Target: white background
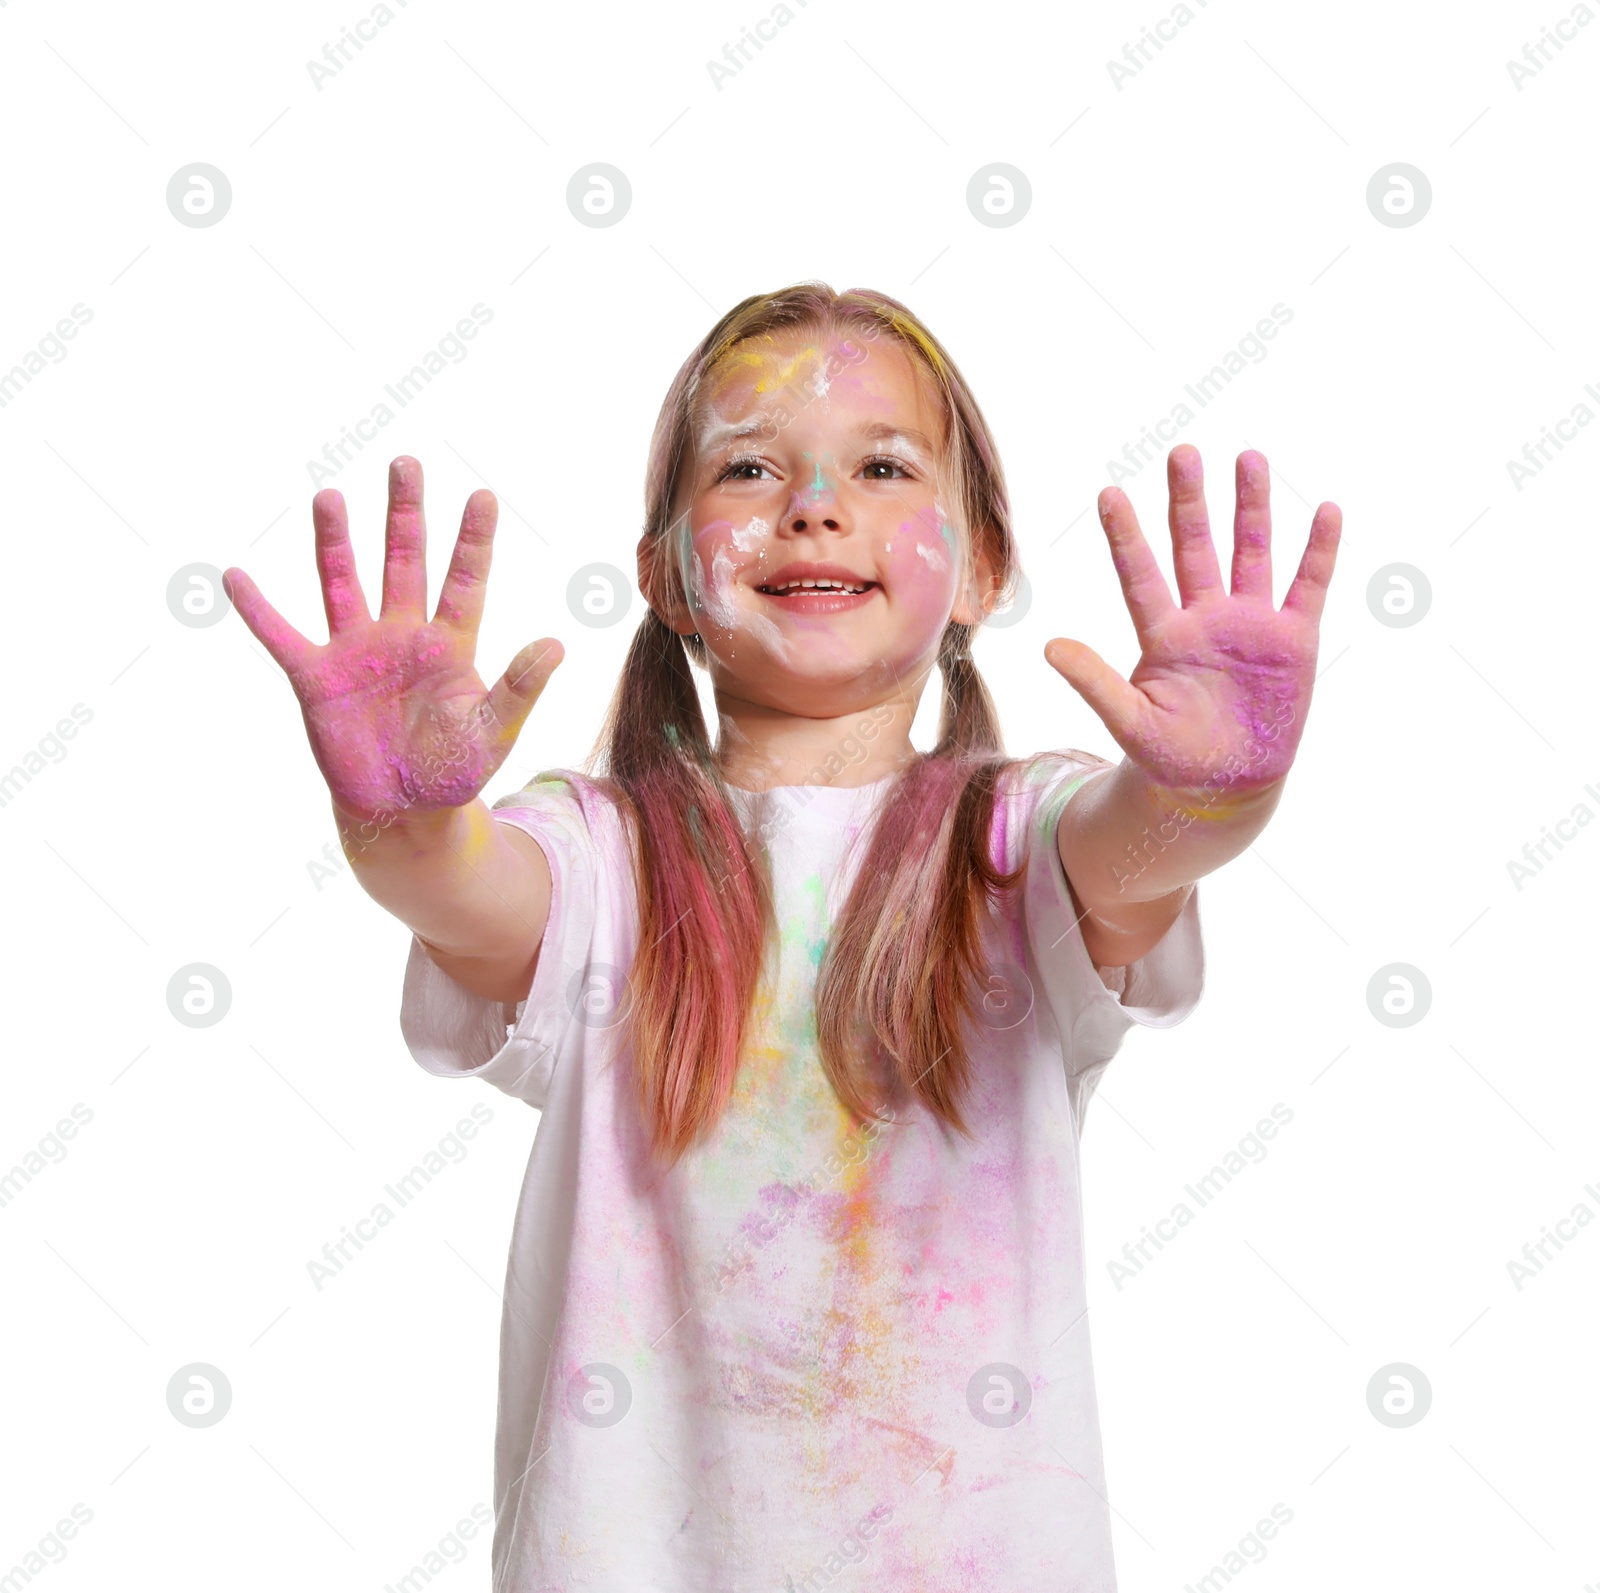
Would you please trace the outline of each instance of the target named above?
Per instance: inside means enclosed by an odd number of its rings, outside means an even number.
[[[491,680],[529,639],[558,634],[569,655],[488,797],[587,755],[634,623],[586,628],[565,607],[571,573],[598,560],[632,571],[648,431],[673,371],[716,316],[745,295],[811,276],[903,297],[953,351],[1001,440],[1033,601],[1027,616],[977,643],[1014,753],[1067,745],[1118,755],[1103,726],[1041,658],[1051,635],[1084,638],[1126,673],[1137,652],[1092,503],[1115,456],[1278,303],[1293,320],[1182,436],[1203,450],[1218,548],[1228,558],[1234,456],[1255,446],[1272,462],[1280,600],[1321,499],[1346,517],[1308,730],[1281,809],[1255,847],[1201,886],[1209,987],[1180,1029],[1132,1035],[1089,1112],[1085,1141],[1092,1332],[1124,1593],[1192,1584],[1280,1501],[1294,1520],[1240,1577],[1251,1588],[1579,1589],[1599,1579],[1594,1328],[1600,1225],[1585,1228],[1519,1291],[1506,1264],[1579,1202],[1600,1214],[1595,1047],[1584,1023],[1600,836],[1585,828],[1518,890],[1506,864],[1600,784],[1593,716],[1594,426],[1518,488],[1506,464],[1597,386],[1592,135],[1600,30],[1592,22],[1519,89],[1506,67],[1565,4],[1285,6],[1213,0],[1120,89],[1105,64],[1170,9],[1160,4],[806,7],[720,89],[705,64],[769,11],[760,1],[594,9],[411,2],[320,89],[305,64],[368,11],[343,5],[0,5],[1,372],[81,303],[93,320],[0,410],[7,646],[0,769],[20,763],[79,702],[93,719],[0,808],[9,948],[0,1175],[81,1102],[93,1120],[0,1210],[5,1360],[0,1576],[78,1503],[93,1513],[45,1587],[383,1589],[489,1500],[501,1271],[535,1117],[482,1084],[450,1086],[410,1062],[396,1023],[407,933],[341,872],[312,881],[334,829],[290,690],[236,615],[197,629],[172,617],[167,583],[186,564],[243,565],[292,622],[321,638],[306,466],[477,303],[493,314],[468,351],[338,473],[365,579],[377,591],[386,460],[410,452],[426,466],[435,590],[466,494],[488,484],[503,506],[479,666]],[[306,1266],[478,1102],[494,1115],[465,1155],[319,1293]],[[1192,1226],[1119,1290],[1106,1265],[1280,1101],[1294,1120]],[[569,177],[596,161],[628,174],[633,207],[613,228],[579,226],[564,202]],[[1028,175],[1033,206],[1017,226],[979,226],[964,202],[971,175],[998,160]],[[222,1423],[196,1431],[168,1414],[167,1380],[194,1361],[223,1371],[234,1403]],[[168,179],[196,160],[222,169],[234,196],[220,224],[183,227],[166,207]],[[233,1004],[214,1027],[185,1028],[167,1010],[168,979],[194,961],[225,971]],[[1418,225],[1382,226],[1366,205],[1368,179],[1394,161],[1422,169],[1434,197]],[[1369,1413],[1367,1382],[1394,1361],[1420,1368],[1433,1388],[1427,1417],[1397,1430]],[[1433,1005],[1406,1029],[1373,1019],[1367,981],[1392,961],[1424,971]],[[1380,624],[1367,583],[1395,561],[1425,573],[1433,604],[1414,626]],[[1169,569],[1161,464],[1125,484]],[[488,1533],[429,1587],[486,1586]]]

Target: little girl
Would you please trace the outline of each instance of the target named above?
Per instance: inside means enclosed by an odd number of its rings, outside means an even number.
[[[1128,680],[1078,641],[1052,640],[1045,658],[1088,702],[1127,757],[1118,765],[1076,750],[1011,761],[969,644],[1021,579],[1000,461],[982,413],[943,345],[893,298],[809,283],[746,299],[714,326],[674,378],[653,437],[637,577],[648,604],[587,772],[550,771],[489,809],[480,798],[563,654],[554,639],[532,643],[488,691],[473,664],[497,511],[490,492],[472,494],[432,621],[426,618],[421,466],[405,457],[391,465],[382,609],[373,620],[356,577],[341,494],[323,490],[312,504],[330,642],[309,643],[234,569],[228,595],[294,686],[351,862],[367,891],[414,930],[400,1017],[407,1046],[429,1073],[484,1080],[542,1112],[515,1223],[504,1298],[492,1558],[496,1593],[817,1593],[821,1591],[1110,1593],[1116,1585],[1086,1315],[1078,1143],[1087,1100],[1130,1025],[1173,1026],[1198,1002],[1204,973],[1195,881],[1245,849],[1274,811],[1305,722],[1341,514],[1323,503],[1282,609],[1273,608],[1266,459],[1239,456],[1231,590],[1223,585],[1205,514],[1199,453],[1183,445],[1168,460],[1176,604],[1122,492],[1105,490],[1098,507],[1142,652]],[[919,754],[909,729],[935,664],[945,692],[937,746]],[[715,741],[703,720],[692,665],[707,671],[718,710]]]

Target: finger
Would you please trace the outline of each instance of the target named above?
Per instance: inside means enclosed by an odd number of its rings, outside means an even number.
[[[1198,599],[1222,593],[1220,569],[1211,535],[1205,500],[1202,462],[1199,450],[1185,443],[1168,453],[1169,520],[1180,603],[1188,608]]]
[[[1114,564],[1142,649],[1150,650],[1158,624],[1176,609],[1165,578],[1141,531],[1130,500],[1119,488],[1106,488],[1099,494],[1098,509],[1111,549]]]
[[[1140,722],[1144,704],[1144,696],[1085,644],[1066,638],[1056,638],[1046,644],[1045,658],[1086,701],[1118,743],[1127,751]]]
[[[1270,604],[1272,595],[1272,577],[1270,553],[1270,472],[1265,457],[1254,449],[1239,454],[1236,464],[1236,505],[1231,595],[1263,598]]]
[[[316,542],[316,556],[330,636],[352,625],[370,622],[370,616],[357,573],[348,535],[347,509],[342,496],[336,489],[328,488],[317,494],[312,503]]]
[[[313,645],[283,618],[261,594],[252,579],[240,568],[230,568],[223,573],[224,591],[252,633],[279,666],[292,676],[313,651]]]
[[[507,743],[514,741],[528,715],[555,669],[565,656],[560,642],[552,638],[545,638],[530,644],[518,653],[489,694],[489,709],[497,735]]]
[[[1320,620],[1335,564],[1342,526],[1342,512],[1336,504],[1324,501],[1316,511],[1306,549],[1302,556],[1298,570],[1282,605],[1283,612],[1297,612],[1315,624]]]
[[[392,462],[389,469],[384,578],[380,618],[403,616],[423,620],[426,594],[425,539],[422,468],[416,459],[403,455]]]
[[[434,615],[434,622],[449,626],[468,636],[475,637],[481,620],[491,562],[492,544],[497,522],[497,501],[492,492],[481,488],[469,497],[463,515],[461,528]]]

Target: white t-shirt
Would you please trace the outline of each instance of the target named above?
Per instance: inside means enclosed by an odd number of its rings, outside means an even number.
[[[1114,1593],[1115,1579],[1086,1311],[1080,1187],[1079,1128],[1096,1081],[1132,1023],[1171,1027],[1200,999],[1204,974],[1197,890],[1159,945],[1130,967],[1098,972],[1084,949],[1053,835],[1064,802],[1104,761],[1079,754],[1033,760],[996,802],[992,851],[1004,869],[1029,859],[1027,878],[983,931],[1001,981],[987,1019],[971,1028],[970,1141],[946,1129],[917,1101],[887,1126],[853,1125],[820,1070],[811,998],[829,924],[860,861],[863,828],[890,780],[851,789],[803,785],[735,798],[767,837],[780,935],[734,1094],[713,1134],[664,1175],[650,1165],[615,1008],[639,937],[632,871],[620,816],[594,789],[548,777],[494,804],[495,817],[534,836],[551,864],[553,902],[529,998],[514,1009],[469,993],[413,943],[404,983],[401,1030],[418,1064],[441,1077],[481,1079],[542,1110],[515,1220],[505,1288],[495,1474],[494,1593],[957,1593]]]

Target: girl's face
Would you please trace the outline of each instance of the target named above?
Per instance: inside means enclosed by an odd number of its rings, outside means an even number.
[[[688,612],[671,621],[681,634],[699,633],[707,648],[714,684],[776,709],[818,718],[851,712],[892,688],[919,685],[933,665],[948,620],[973,623],[983,616],[963,590],[960,535],[942,502],[934,468],[945,425],[940,404],[911,354],[893,337],[798,332],[746,340],[713,372],[696,421],[695,466],[672,533],[672,551]]]

